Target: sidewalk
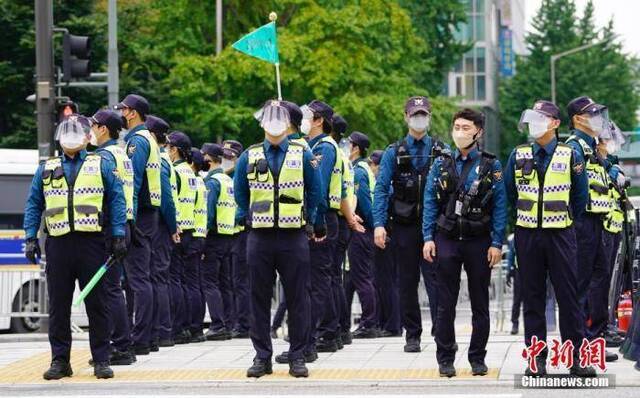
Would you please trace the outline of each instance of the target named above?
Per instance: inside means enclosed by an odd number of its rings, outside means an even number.
[[[216,383],[221,386],[242,383],[313,385],[376,383],[409,383],[434,386],[450,385],[513,386],[514,375],[523,373],[525,362],[521,355],[523,344],[521,335],[513,336],[502,333],[491,333],[486,361],[490,370],[488,375],[483,377],[471,376],[470,369],[466,356],[470,335],[469,327],[459,325],[459,348],[455,364],[459,375],[451,379],[439,378],[433,338],[424,332],[421,353],[409,354],[403,352],[404,339],[400,338],[386,338],[366,340],[354,340],[353,344],[335,353],[322,353],[317,361],[309,365],[310,375],[309,379],[294,379],[288,376],[288,365],[274,364],[274,374],[257,380],[245,378],[246,369],[251,365],[254,352],[249,339],[182,345],[166,348],[147,356],[140,356],[133,366],[114,366],[115,379],[98,381],[92,374],[92,368],[87,363],[90,356],[86,334],[74,334],[74,346],[72,357],[73,377],[53,382],[42,380],[42,373],[48,368],[50,357],[48,341],[11,341],[3,335],[0,341],[0,386],[51,384],[61,385],[83,383],[151,383],[155,386],[168,385],[184,382]],[[632,362],[621,359],[614,363],[608,363],[607,374],[615,374],[617,387],[640,386],[640,372],[634,371]],[[288,344],[279,339],[274,342],[274,354],[286,349]],[[563,373],[553,369],[549,368],[550,373]]]

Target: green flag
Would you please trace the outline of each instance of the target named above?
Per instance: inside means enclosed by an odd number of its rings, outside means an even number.
[[[276,28],[275,22],[271,22],[244,36],[232,45],[233,48],[241,52],[273,64],[278,64],[279,62]]]

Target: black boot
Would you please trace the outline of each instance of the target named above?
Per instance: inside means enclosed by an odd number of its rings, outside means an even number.
[[[488,368],[484,362],[485,361],[473,361],[475,362],[471,362],[472,374],[474,376],[483,376],[487,374],[488,372]]]
[[[421,348],[420,343],[421,343],[420,339],[413,338],[411,339],[407,339],[406,343],[404,347],[404,352],[411,353],[416,353],[421,352]]]
[[[69,362],[61,360],[52,360],[50,367],[43,375],[44,380],[56,380],[60,379],[64,377],[68,377],[72,376],[73,372]]]
[[[137,360],[134,353],[131,351],[115,351],[111,353],[109,361],[110,364],[115,366],[126,365],[130,365]]]
[[[169,338],[165,339],[160,339],[158,343],[159,347],[171,347],[175,345],[173,339]]]
[[[527,376],[532,376],[541,377],[546,375],[547,374],[546,369],[546,358],[537,357],[535,361],[536,361],[537,372],[533,372],[527,365],[527,367],[524,374]]]
[[[108,362],[97,362],[94,366],[94,375],[99,379],[107,379],[112,378],[114,377],[114,373],[113,371],[110,367]]]
[[[351,332],[349,331],[345,331],[347,332],[342,332],[341,336],[344,345],[351,345],[352,343],[353,336]]]
[[[139,345],[133,345],[132,348],[135,355],[149,355],[150,351],[150,347],[149,346]]]
[[[257,358],[255,358],[253,364],[247,371],[247,377],[251,377],[258,378],[268,374],[272,374],[272,364],[270,360],[266,360]]]
[[[513,335],[517,335],[519,331],[519,325],[518,323],[514,323],[513,322],[512,327],[510,334]]]
[[[297,378],[302,377],[308,377],[309,372],[305,364],[305,360],[301,358],[291,361],[289,364],[289,374],[292,376]]]
[[[376,338],[378,337],[378,333],[377,329],[373,328],[368,328],[363,327],[356,329],[353,333],[353,338],[356,339],[369,339]]]
[[[206,340],[204,335],[202,331],[200,330],[201,331],[196,331],[192,332],[191,338],[190,341],[192,343],[198,343],[205,342]]]
[[[439,364],[439,373],[440,377],[446,377],[450,378],[456,376],[456,372],[455,367],[454,367],[452,362],[447,362]]]
[[[596,372],[594,368],[590,366],[586,367],[582,367],[579,365],[579,361],[574,360],[574,364],[570,369],[570,374],[577,377],[596,377]]]
[[[241,331],[236,329],[231,332],[231,337],[234,339],[245,339],[249,338],[249,334],[248,331]]]
[[[339,349],[335,340],[333,340],[319,339],[316,343],[316,348],[317,352],[335,352]]]
[[[225,329],[211,330],[211,329],[205,334],[206,340],[213,341],[218,341],[227,340],[231,338],[231,336],[229,332]]]

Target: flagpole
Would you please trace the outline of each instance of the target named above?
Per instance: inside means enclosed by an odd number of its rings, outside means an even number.
[[[276,76],[277,86],[278,100],[282,100],[281,86],[280,73],[279,62],[275,64]],[[269,15],[269,20],[275,23],[277,19],[277,15],[276,13],[272,11]]]

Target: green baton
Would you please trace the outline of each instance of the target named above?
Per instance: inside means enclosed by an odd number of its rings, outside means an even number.
[[[78,297],[74,302],[74,306],[78,307],[84,300],[89,294],[105,273],[107,272],[114,260],[113,256],[110,256],[106,262],[102,265],[87,284],[84,289],[82,289]]]

